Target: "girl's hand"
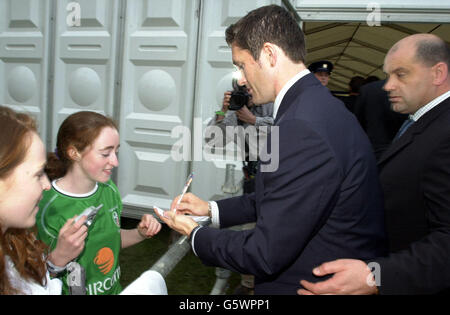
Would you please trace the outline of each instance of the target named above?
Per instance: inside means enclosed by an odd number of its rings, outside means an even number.
[[[141,219],[141,221],[138,226],[137,228],[140,235],[144,238],[148,238],[152,237],[158,233],[161,229],[161,225],[154,216],[153,216],[149,214],[145,214]]]
[[[82,251],[83,251],[88,228],[84,224],[86,220],[86,216],[81,217],[81,219],[74,223],[76,216],[68,220],[61,229],[60,229],[56,247],[50,254],[49,259],[53,264],[57,266],[62,267],[66,265],[71,261],[79,256]]]

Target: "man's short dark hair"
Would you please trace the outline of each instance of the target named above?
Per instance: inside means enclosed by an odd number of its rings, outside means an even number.
[[[230,47],[233,43],[240,48],[249,51],[254,59],[258,60],[264,44],[268,42],[276,45],[281,48],[290,59],[295,63],[304,62],[306,55],[305,40],[303,32],[293,17],[288,11],[281,7],[276,5],[269,5],[254,10],[250,12],[236,23],[228,27],[226,31],[226,41]]]

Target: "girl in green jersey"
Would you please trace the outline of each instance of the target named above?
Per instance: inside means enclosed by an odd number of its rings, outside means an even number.
[[[120,249],[133,245],[157,234],[161,228],[161,224],[151,215],[147,214],[143,216],[136,229],[126,230],[120,228],[120,220],[122,209],[121,197],[116,186],[110,179],[113,169],[119,165],[117,154],[120,146],[118,130],[114,122],[109,118],[94,112],[82,111],[71,115],[63,122],[58,132],[56,151],[48,155],[48,162],[46,171],[51,181],[51,189],[44,192],[36,219],[39,233],[39,238],[52,247],[64,222],[68,219],[81,214],[87,207],[101,207],[89,228],[84,250],[76,260],[86,271],[86,293],[92,295],[117,294],[121,293],[119,255]],[[66,279],[67,275],[63,275],[63,294],[69,293]]]

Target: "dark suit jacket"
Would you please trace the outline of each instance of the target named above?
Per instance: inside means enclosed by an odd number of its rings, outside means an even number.
[[[394,142],[382,156],[379,162],[380,177],[385,197],[386,223],[391,255],[379,260],[381,267],[381,285],[380,292],[387,294],[412,294],[437,293],[450,287],[450,97],[448,99],[429,111],[410,127],[399,139]]]
[[[362,86],[360,90],[360,94],[356,100],[354,108],[355,108],[354,112],[364,130],[365,130],[373,147],[375,154],[378,160],[383,151],[387,149],[405,119],[407,119],[407,115],[397,113],[392,110],[388,97],[387,92],[383,90],[385,80],[377,81]]]
[[[257,172],[255,193],[219,201],[221,228],[256,221],[254,230],[244,231],[220,230],[206,227],[198,230],[193,243],[196,252],[204,264],[224,267],[240,273],[255,275],[255,294],[296,294],[300,279],[316,282],[320,279],[313,276],[312,269],[324,262],[340,258],[371,258],[385,253],[384,212],[375,159],[366,136],[355,118],[313,75],[309,74],[298,81],[289,89],[280,106],[275,123],[279,129],[279,168],[273,172]],[[268,153],[275,144],[268,142]]]

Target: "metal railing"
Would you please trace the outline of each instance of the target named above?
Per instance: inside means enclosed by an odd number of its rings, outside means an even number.
[[[159,272],[165,279],[167,276],[191,249],[188,239],[188,237],[183,235],[170,246],[166,253],[161,256],[158,260],[150,269]],[[204,221],[199,224],[203,225],[208,225],[212,222],[209,219],[208,221]]]

